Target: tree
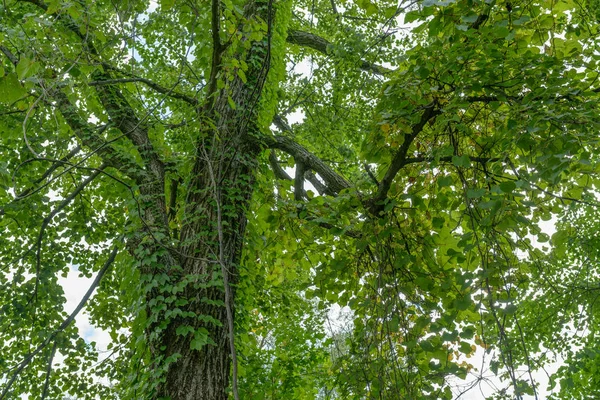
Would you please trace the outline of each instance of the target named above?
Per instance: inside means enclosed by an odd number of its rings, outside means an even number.
[[[570,273],[595,260],[578,250],[565,251],[567,232],[596,219],[598,103],[598,7],[569,0],[530,2],[464,1],[319,1],[263,0],[194,2],[9,0],[2,4],[0,90],[2,235],[0,399],[27,393],[32,397],[218,399],[241,398],[453,398],[452,381],[476,377],[473,387],[485,379],[468,358],[478,353],[503,384],[497,398],[538,394],[535,374],[556,356],[568,360],[552,381],[584,393],[598,381],[594,329],[582,337],[565,330],[578,320],[577,307],[558,313],[575,287],[589,326],[595,326],[594,305],[598,283],[582,287],[580,275]],[[73,269],[94,280],[79,306],[69,315],[63,310],[64,292],[57,278]],[[110,354],[100,356],[98,347],[84,339],[71,322],[84,307],[92,322],[112,335]],[[351,325],[333,335],[326,335],[324,323],[332,303],[351,309]],[[552,238],[540,228],[540,221],[563,218]],[[575,242],[586,243],[594,228],[586,228]],[[539,302],[548,302],[548,318],[540,319]],[[559,292],[547,277],[565,277]],[[582,340],[581,352],[567,349],[572,340]],[[584,204],[589,218],[573,218]],[[532,246],[532,237],[552,247]],[[305,116],[296,122],[289,118],[294,112]]]

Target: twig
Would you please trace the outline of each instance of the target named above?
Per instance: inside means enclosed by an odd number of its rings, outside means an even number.
[[[65,208],[81,191],[99,175],[106,166],[106,164],[103,164],[86,179],[78,185],[72,193],[67,197],[54,209],[44,219],[41,226],[36,243],[37,250],[36,251],[36,279],[33,293],[31,298],[36,297],[39,284],[39,277],[41,266],[41,248],[45,230],[55,215]]]
[[[6,399],[6,397],[19,374],[30,364],[34,357],[42,351],[48,344],[54,340],[59,333],[63,331],[74,321],[76,317],[83,308],[106,273],[114,261],[118,252],[119,247],[116,244],[109,256],[109,257],[101,269],[76,308],[63,322],[60,326],[47,337],[34,351],[27,355],[15,370],[6,385],[3,391],[0,395],[0,400]]]
[[[52,372],[52,364],[55,354],[57,346],[57,342],[54,342],[48,361],[47,365],[46,376],[43,390],[41,400],[43,400],[47,397],[49,385],[51,370]]]

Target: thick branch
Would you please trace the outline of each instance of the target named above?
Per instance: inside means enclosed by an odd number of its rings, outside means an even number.
[[[212,42],[213,46],[211,67],[209,80],[208,83],[207,100],[206,107],[210,107],[212,103],[211,99],[217,90],[217,77],[221,68],[222,48],[222,44],[220,38],[220,0],[211,0],[211,26]]]
[[[312,171],[308,170],[307,170],[304,175],[305,179],[307,180],[313,185],[320,195],[323,195],[327,190],[326,186],[321,183],[317,177]]]
[[[154,150],[148,137],[147,130],[143,127],[123,95],[116,89],[111,86],[105,87],[101,85],[98,91],[101,100],[110,117],[116,122],[119,129],[126,135],[127,135],[136,146],[141,155],[156,179],[162,180],[164,176],[164,166]],[[77,35],[87,47],[92,54],[96,55],[98,54],[91,40],[91,36],[82,34],[77,23],[67,14],[59,14],[58,17],[66,26],[66,27]],[[49,10],[47,6],[42,0],[24,0],[35,5],[45,11]],[[109,80],[113,78],[104,73],[96,74],[103,80]],[[57,94],[62,92],[55,91]]]
[[[296,30],[289,30],[287,38],[288,43],[311,48],[325,55],[331,55],[331,52],[334,46],[331,42],[317,35],[308,32]],[[393,70],[387,68],[364,60],[362,60],[360,64],[360,68],[365,71],[371,72],[375,74],[384,75],[393,72]]]
[[[271,151],[269,155],[269,161],[271,168],[272,169],[274,173],[276,178],[282,180],[292,180],[292,177],[280,166],[274,151]]]
[[[272,169],[277,179],[286,180],[292,181],[293,179],[279,164],[279,162],[273,151],[269,154],[269,162]],[[324,195],[327,191],[327,187],[320,182],[316,175],[310,170],[305,170],[304,175],[304,179],[309,181],[315,188],[320,195]],[[306,194],[306,190],[302,189],[303,197],[308,198]]]
[[[9,60],[13,65],[16,65],[18,62],[18,58],[6,47],[2,45],[0,45],[0,50]]]
[[[53,90],[50,95],[55,101],[58,108],[67,123],[84,145],[91,149],[99,156],[110,166],[122,171],[129,177],[138,183],[143,183],[144,177],[134,158],[122,152],[116,152],[101,136],[98,132],[80,117],[76,108],[64,93],[58,90]]]
[[[296,161],[304,164],[306,168],[314,171],[319,174],[325,183],[326,189],[326,193],[330,195],[337,195],[341,190],[346,189],[351,187],[350,183],[334,171],[318,157],[313,154],[289,137],[281,135],[277,135],[272,137],[266,136],[264,139],[266,146],[273,149],[279,149],[294,157]],[[275,116],[274,122],[278,128],[285,132],[290,132],[290,128],[280,116]]]
[[[143,122],[136,116],[135,112],[127,100],[121,92],[112,86],[100,86],[97,91],[100,99],[104,107],[117,128],[118,128],[133,142],[150,172],[154,175],[154,179],[162,183],[164,179],[164,164],[155,150],[149,138],[147,128]],[[103,80],[107,79],[106,75],[99,75]]]
[[[303,198],[305,193],[304,188],[304,181],[305,165],[300,160],[296,160],[295,172],[294,187],[294,197],[296,201],[301,201]]]
[[[128,158],[121,153],[117,153],[104,139],[91,128],[89,124],[80,117],[77,112],[77,108],[72,104],[66,95],[55,86],[50,86],[50,89],[46,91],[55,102],[57,107],[65,119],[67,123],[85,146],[90,148],[103,159],[105,163],[115,168],[120,169],[125,167],[125,174],[134,180],[139,183],[143,181],[143,174],[141,174],[133,157]],[[84,35],[79,31],[78,27],[68,14],[60,14],[59,17],[65,24],[67,28],[76,34],[90,50],[93,54],[97,54],[88,36]],[[48,7],[42,0],[22,0],[37,6],[46,12]],[[1,50],[10,58],[8,49],[1,48]],[[13,55],[12,58],[17,59]]]

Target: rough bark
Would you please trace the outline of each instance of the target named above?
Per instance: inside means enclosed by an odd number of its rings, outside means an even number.
[[[197,145],[197,156],[185,200],[186,206],[180,241],[180,254],[181,276],[197,276],[197,285],[188,285],[182,296],[190,301],[185,308],[201,318],[179,318],[171,322],[162,335],[158,346],[164,348],[164,357],[180,354],[179,359],[169,367],[165,381],[157,397],[168,397],[174,400],[220,400],[228,398],[231,358],[226,303],[232,304],[246,225],[246,212],[253,190],[254,172],[261,147],[257,145],[256,104],[263,87],[269,67],[269,42],[267,37],[264,41],[254,43],[246,57],[248,61],[247,83],[236,77],[229,89],[216,92],[214,102],[206,108],[217,129],[208,129]],[[176,335],[177,327],[189,325],[196,329],[205,329],[213,343],[205,345],[199,350],[191,349],[192,336]],[[272,21],[273,11],[270,3],[254,3],[245,8],[249,19],[258,14],[266,21]],[[226,298],[224,285],[230,288],[230,299]],[[237,105],[232,109],[229,98]]]

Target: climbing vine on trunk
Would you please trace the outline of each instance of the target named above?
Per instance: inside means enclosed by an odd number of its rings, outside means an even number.
[[[569,398],[597,392],[597,253],[598,128],[598,14],[593,4],[567,0],[524,3],[489,1],[296,0],[118,1],[5,0],[0,9],[0,398],[189,399],[238,399],[457,398],[474,388],[493,398]],[[557,372],[544,376],[547,365]]]

